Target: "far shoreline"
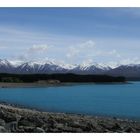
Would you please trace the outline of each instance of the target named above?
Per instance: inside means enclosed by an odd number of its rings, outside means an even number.
[[[125,84],[132,84],[132,82],[125,81],[127,82],[68,82],[52,83],[46,83],[48,82],[44,83],[39,83],[35,82],[29,83],[21,82],[23,83],[6,82],[0,82],[0,88],[40,88],[55,87],[64,86],[68,86],[83,85],[88,85],[86,84],[95,85],[110,85]]]

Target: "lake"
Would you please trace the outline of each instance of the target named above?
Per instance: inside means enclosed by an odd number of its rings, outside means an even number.
[[[140,119],[140,82],[130,82],[133,84],[75,84],[67,86],[50,87],[42,88],[0,88],[0,101],[4,101],[10,103],[22,105],[26,107],[34,108],[45,111],[56,112],[74,113],[81,114],[97,115],[102,116],[110,116],[135,119]]]

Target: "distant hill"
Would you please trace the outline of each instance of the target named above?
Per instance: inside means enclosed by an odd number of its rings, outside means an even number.
[[[135,78],[133,77],[138,78],[140,78],[140,64],[133,64],[129,65],[122,65],[116,68],[112,69],[111,69],[105,73],[113,76],[118,76],[119,75],[124,76],[128,78],[133,78],[131,77]]]

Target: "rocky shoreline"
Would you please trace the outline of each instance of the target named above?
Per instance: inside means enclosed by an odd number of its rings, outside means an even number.
[[[74,114],[56,113],[43,112],[24,108],[22,108],[14,106],[2,104],[0,104],[0,131],[1,133],[6,132],[11,133],[60,133],[64,132],[81,133],[87,132],[88,133],[93,133],[91,132],[100,133],[111,133],[116,132],[121,133],[128,132],[132,132],[136,133],[140,132],[140,122],[133,121],[129,120],[124,120],[115,118],[99,117],[94,116],[78,115]]]

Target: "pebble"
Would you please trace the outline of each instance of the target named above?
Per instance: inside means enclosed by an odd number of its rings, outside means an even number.
[[[0,126],[5,126],[5,121],[1,119],[0,120]]]
[[[34,130],[34,132],[39,133],[44,133],[45,132],[42,128],[36,127]]]

